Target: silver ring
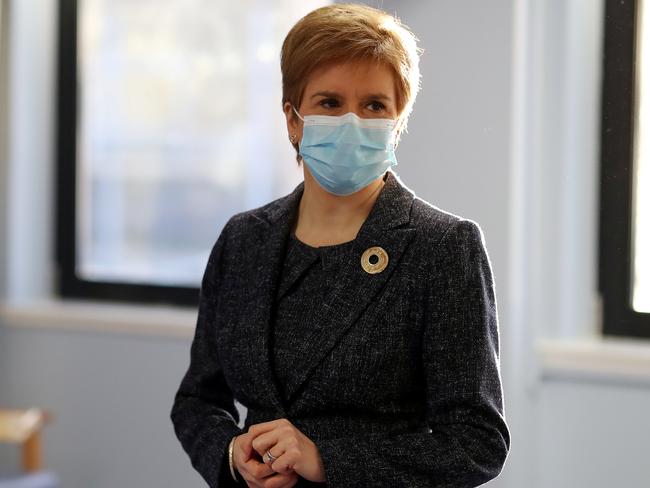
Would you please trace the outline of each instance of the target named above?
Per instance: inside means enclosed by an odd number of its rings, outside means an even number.
[[[268,456],[268,460],[272,462],[276,460],[277,458],[272,455],[270,451],[270,450],[267,449],[265,454]]]

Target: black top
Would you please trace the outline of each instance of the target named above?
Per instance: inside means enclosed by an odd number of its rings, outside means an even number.
[[[349,261],[354,240],[334,245],[314,247],[301,241],[291,232],[289,236],[285,253],[282,272],[275,301],[275,311],[272,327],[272,363],[284,401],[288,401],[283,386],[293,380],[292,375],[296,374],[296,352],[312,331],[314,321],[313,312],[319,309],[318,304],[323,302],[328,296],[331,285],[336,282],[336,276]]]

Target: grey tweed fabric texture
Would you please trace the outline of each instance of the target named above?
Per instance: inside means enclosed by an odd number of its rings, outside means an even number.
[[[301,349],[313,331],[311,325],[319,319],[316,314],[322,301],[327,298],[338,276],[345,271],[345,267],[351,259],[352,241],[346,243],[315,248],[303,243],[292,233],[288,242],[283,269],[277,291],[274,316],[272,322],[270,352],[272,360],[271,366],[276,376],[279,389],[284,401],[287,401],[284,385],[290,385],[296,381],[295,351]]]
[[[499,327],[493,275],[482,231],[477,223],[445,211],[419,198],[389,169],[377,200],[354,240],[321,251],[291,239],[290,231],[304,187],[302,182],[289,194],[257,208],[233,215],[225,225],[210,254],[202,283],[196,329],[190,352],[190,364],[175,395],[170,415],[175,433],[195,469],[211,487],[246,486],[242,478],[238,485],[230,476],[226,452],[231,438],[257,423],[286,418],[317,445],[325,468],[326,483],[314,483],[300,478],[296,487],[476,487],[500,475],[510,448],[510,432],[505,419],[499,357]],[[361,254],[372,246],[381,246],[389,256],[388,266],[380,273],[368,274],[361,265]],[[234,399],[249,409],[242,430]],[[319,279],[321,295],[316,294]]]

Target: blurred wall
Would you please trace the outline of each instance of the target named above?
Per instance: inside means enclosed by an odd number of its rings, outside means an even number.
[[[8,83],[7,62],[7,46],[8,32],[7,28],[8,18],[8,2],[5,0],[0,0],[0,108],[0,150],[0,229],[6,229],[7,201],[6,195],[7,191],[6,186],[8,175],[7,121]],[[3,260],[6,255],[6,238],[1,238],[0,243],[0,296],[5,296],[5,288],[6,274]]]
[[[8,2],[4,0],[0,0],[0,237],[0,282],[0,297],[5,297],[6,264],[6,217],[7,213],[6,206],[7,202],[6,193],[6,188],[8,167],[7,160],[8,155],[7,148],[7,106],[7,35]],[[7,368],[3,352],[4,336],[4,328],[0,323],[0,403],[4,397],[2,392],[5,391],[5,386],[7,375],[2,373]],[[0,449],[0,457],[4,451]]]
[[[190,338],[174,339],[98,332],[32,328],[28,327],[5,327],[2,375],[7,383],[2,393],[3,402],[13,405],[45,405],[58,416],[46,433],[46,462],[62,476],[66,486],[203,486],[173,435],[168,416],[172,397],[188,364]],[[384,9],[396,13],[417,33],[424,49],[422,89],[407,133],[398,152],[398,174],[419,196],[448,211],[473,219],[481,224],[495,272],[504,345],[508,345],[508,267],[512,46],[512,1],[504,0],[491,2],[453,0],[434,2],[383,2]],[[21,57],[11,65],[19,71],[12,73],[14,103],[12,136],[17,142],[11,153],[19,171],[29,171],[39,179],[52,177],[54,95],[55,1],[20,0],[12,10],[12,52]],[[35,220],[42,230],[23,225],[11,239],[11,298],[20,301],[47,296],[51,287],[50,245],[52,241],[50,191],[36,192],[33,187],[14,197],[9,212],[13,219]],[[17,192],[27,179],[18,177]],[[28,238],[35,231],[40,237],[35,241]]]
[[[602,320],[597,286],[601,92],[604,0],[550,0],[543,2],[517,2],[515,60],[521,88],[512,127],[516,143],[513,158],[522,182],[520,198],[513,199],[523,207],[524,255],[517,268],[526,270],[511,282],[517,332],[530,328],[535,357],[521,363],[528,365],[527,379],[520,384],[525,388],[515,393],[515,401],[526,404],[528,419],[519,414],[522,423],[533,423],[518,440],[526,446],[534,487],[573,487],[650,486],[650,474],[644,465],[650,426],[646,418],[650,402],[650,340],[611,338],[601,342]]]
[[[400,16],[417,34],[425,51],[422,58],[423,88],[398,153],[397,174],[421,197],[446,210],[477,221],[483,229],[497,287],[506,414],[513,436],[512,449],[502,476],[489,485],[506,487],[647,486],[650,478],[644,469],[650,394],[646,381],[627,383],[605,378],[545,373],[535,350],[539,338],[590,338],[597,335],[598,321],[595,277],[599,55],[603,1],[580,0],[537,2],[530,0],[443,0],[432,2],[382,1],[381,7]],[[174,393],[188,364],[191,330],[183,337],[77,329],[45,328],[25,320],[8,324],[6,312],[0,330],[0,403],[13,406],[40,405],[53,409],[57,419],[46,431],[45,460],[70,487],[157,486],[204,486],[173,435],[168,415]],[[12,285],[5,293],[12,303],[47,297],[51,290],[52,220],[50,193],[53,161],[53,98],[56,14],[54,1],[20,0],[12,3],[11,143],[11,175],[0,174],[0,189],[11,181],[10,205],[0,217],[1,235],[12,229],[2,260],[0,280],[9,277]],[[0,461],[12,461],[4,451],[0,451]]]

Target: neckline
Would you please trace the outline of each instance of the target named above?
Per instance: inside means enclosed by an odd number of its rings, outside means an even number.
[[[312,246],[302,241],[296,236],[294,232],[290,232],[290,238],[298,245],[302,248],[308,250],[312,252],[326,252],[338,250],[344,248],[346,248],[351,245],[356,241],[356,238],[352,240],[341,243],[334,244],[321,246]]]

